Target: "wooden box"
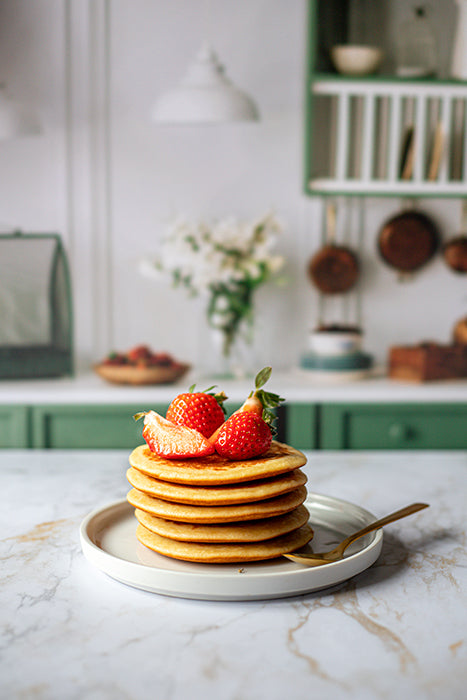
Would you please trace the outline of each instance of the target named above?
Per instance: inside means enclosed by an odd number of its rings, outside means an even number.
[[[442,345],[435,343],[423,343],[416,346],[393,346],[389,352],[389,378],[415,382],[467,378],[467,346],[459,344],[447,345]]]

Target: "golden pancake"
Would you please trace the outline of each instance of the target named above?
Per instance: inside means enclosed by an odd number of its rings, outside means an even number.
[[[182,541],[204,543],[255,542],[267,540],[293,531],[306,524],[309,518],[309,512],[305,506],[300,506],[293,511],[284,515],[253,521],[246,521],[239,523],[228,523],[212,525],[186,523],[167,520],[151,515],[136,508],[135,514],[138,520],[147,530],[167,538]]]
[[[136,532],[136,537],[144,545],[150,549],[168,557],[192,562],[207,563],[236,563],[269,559],[275,558],[302,547],[312,539],[313,533],[311,527],[305,525],[291,533],[276,537],[263,542],[253,542],[229,544],[201,544],[190,542],[182,542],[167,538],[151,532],[139,523]]]
[[[301,486],[289,493],[270,499],[245,504],[216,506],[200,506],[174,503],[151,497],[135,489],[131,490],[127,495],[128,502],[134,507],[164,519],[192,523],[211,523],[234,522],[272,517],[289,512],[296,508],[303,503],[307,494],[306,486]]]
[[[274,441],[265,455],[247,460],[231,461],[217,454],[194,459],[166,459],[155,454],[145,445],[140,445],[131,452],[129,460],[132,467],[149,476],[165,481],[182,484],[197,485],[216,485],[237,483],[270,477],[292,471],[306,464],[306,455],[292,447],[278,442]]]
[[[132,467],[128,469],[126,476],[129,482],[134,488],[150,496],[178,503],[202,505],[222,505],[246,503],[267,499],[289,492],[306,483],[307,477],[301,470],[296,469],[288,473],[267,479],[260,479],[250,482],[243,482],[239,485],[201,486],[190,486],[182,484],[175,484],[150,477]]]

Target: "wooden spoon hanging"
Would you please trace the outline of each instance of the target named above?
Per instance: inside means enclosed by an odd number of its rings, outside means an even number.
[[[313,283],[323,294],[337,294],[349,291],[356,283],[359,272],[359,264],[356,256],[349,248],[335,243],[336,220],[336,209],[334,204],[328,203],[326,209],[326,245],[313,255],[309,263],[308,272]]]

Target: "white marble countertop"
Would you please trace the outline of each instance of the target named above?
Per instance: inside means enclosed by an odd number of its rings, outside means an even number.
[[[169,403],[176,394],[187,389],[194,382],[200,390],[215,384],[226,392],[231,401],[242,402],[253,388],[253,378],[242,380],[230,380],[201,376],[191,373],[174,384],[168,385],[135,387],[109,384],[93,373],[84,373],[72,378],[21,380],[0,380],[0,404],[26,405],[31,404],[137,404],[146,405],[150,402]],[[419,384],[391,380],[384,376],[376,376],[356,381],[336,382],[335,378],[317,380],[304,370],[292,370],[288,372],[273,372],[267,386],[269,390],[278,393],[290,402],[386,402],[467,403],[467,380],[438,381]]]
[[[170,700],[257,700],[290,697],[298,700],[400,698],[454,700],[464,698],[467,681],[467,553],[466,549],[467,459],[466,452],[308,452],[308,489],[357,503],[380,516],[416,500],[430,503],[429,509],[386,527],[381,555],[370,569],[332,589],[293,598],[250,602],[208,602],[166,597],[124,586],[93,567],[83,556],[79,542],[79,523],[88,512],[126,495],[127,451],[28,451],[0,450],[2,559],[0,696],[9,700],[23,698],[73,700],[159,699]]]

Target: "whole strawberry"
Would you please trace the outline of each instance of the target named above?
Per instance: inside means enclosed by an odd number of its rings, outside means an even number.
[[[263,387],[269,379],[272,371],[272,367],[265,367],[255,376],[255,389],[251,391],[249,395],[240,408],[235,411],[233,415],[245,412],[255,414],[262,418],[264,422],[268,424],[272,433],[274,433],[275,410],[284,399],[277,394],[265,391]],[[209,438],[210,442],[215,443],[219,434],[223,427],[222,425]]]
[[[209,438],[225,420],[225,413],[222,403],[227,398],[224,392],[217,394],[208,393],[213,387],[202,392],[194,392],[194,384],[188,392],[180,394],[174,398],[169,407],[166,414],[166,418],[173,423],[194,429],[201,433],[204,437]]]
[[[214,446],[217,453],[222,456],[232,460],[237,460],[248,459],[262,454],[266,452],[270,446],[272,441],[272,435],[271,430],[267,423],[256,412],[250,411],[244,411],[242,412],[234,413],[224,424],[220,429]]]

